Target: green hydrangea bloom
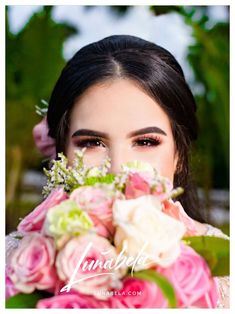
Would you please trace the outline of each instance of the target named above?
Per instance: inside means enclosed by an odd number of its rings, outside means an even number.
[[[45,230],[47,234],[57,238],[64,235],[78,236],[87,232],[93,227],[93,223],[89,216],[86,212],[79,208],[75,201],[70,200],[66,200],[55,206],[49,209],[46,219],[45,226]]]

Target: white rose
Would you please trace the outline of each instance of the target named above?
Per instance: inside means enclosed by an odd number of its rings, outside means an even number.
[[[119,253],[123,249],[123,245],[127,246],[125,255],[129,257],[137,257],[142,247],[147,243],[143,254],[149,255],[148,256],[144,263],[149,265],[136,265],[135,270],[145,269],[155,265],[166,267],[173,263],[180,253],[180,242],[185,232],[185,228],[184,224],[165,214],[161,210],[161,203],[157,197],[151,195],[147,195],[135,199],[127,200],[115,200],[113,207],[113,217],[116,230],[114,241],[116,247]]]

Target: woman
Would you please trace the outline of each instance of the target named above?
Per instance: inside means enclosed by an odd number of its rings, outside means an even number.
[[[188,161],[188,155],[192,143],[197,137],[196,105],[192,94],[185,80],[183,72],[180,66],[173,56],[166,50],[155,44],[133,36],[123,35],[114,35],[88,45],[79,50],[64,68],[55,86],[51,96],[47,115],[48,135],[55,140],[56,152],[65,152],[71,164],[74,157],[74,149],[86,147],[85,164],[90,165],[99,165],[108,155],[111,159],[111,172],[118,172],[122,163],[136,159],[151,163],[162,175],[167,177],[177,186],[183,187],[185,192],[179,199],[187,214],[194,219],[197,227],[198,234],[203,235],[213,234],[226,237],[221,231],[205,223],[199,210],[194,190],[191,183]],[[218,280],[221,294],[219,306],[228,306],[228,279]],[[37,126],[34,131],[35,139],[40,139]],[[47,147],[39,143],[41,149]]]

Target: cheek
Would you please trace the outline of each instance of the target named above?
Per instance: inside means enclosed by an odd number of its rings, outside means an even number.
[[[175,164],[173,158],[172,160],[172,156],[165,156],[165,157],[161,159],[158,161],[157,162],[159,169],[160,174],[163,176],[168,177],[171,181],[173,184],[175,169]]]
[[[85,153],[84,158],[84,164],[88,166],[100,166],[104,161],[107,156],[108,155],[104,152],[106,151],[99,150],[95,150],[94,148],[93,152],[91,149],[89,152]]]
[[[168,178],[173,182],[174,178],[174,174],[176,169],[177,159],[177,157],[175,157],[174,149],[169,148],[165,149],[159,147],[159,149],[155,151],[150,154],[146,154],[145,159],[145,161],[150,163],[152,166],[158,170],[159,174]]]

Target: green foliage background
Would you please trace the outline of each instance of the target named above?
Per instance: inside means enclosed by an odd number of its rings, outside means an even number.
[[[14,229],[18,222],[18,218],[23,216],[36,205],[31,202],[25,202],[22,196],[22,175],[26,169],[42,169],[42,157],[35,148],[32,136],[32,130],[35,124],[40,121],[40,117],[35,114],[35,105],[40,104],[40,99],[49,99],[53,87],[65,63],[62,52],[64,41],[70,36],[78,32],[72,25],[54,22],[51,17],[53,6],[44,6],[40,12],[34,14],[23,29],[15,35],[10,32],[8,22],[8,8],[6,8],[6,139],[6,155],[7,231]],[[191,160],[197,185],[203,189],[204,193],[208,196],[210,189],[215,188],[229,189],[229,21],[216,24],[212,27],[208,27],[208,6],[150,6],[149,9],[153,15],[169,14],[173,12],[179,14],[184,18],[185,24],[191,26],[194,44],[188,47],[188,60],[195,75],[195,82],[191,82],[191,88],[195,95],[197,102],[200,127],[200,135]],[[110,12],[121,17],[132,8],[128,6],[110,6]],[[197,94],[195,86],[201,85],[201,92]],[[94,6],[86,6],[91,11]]]

